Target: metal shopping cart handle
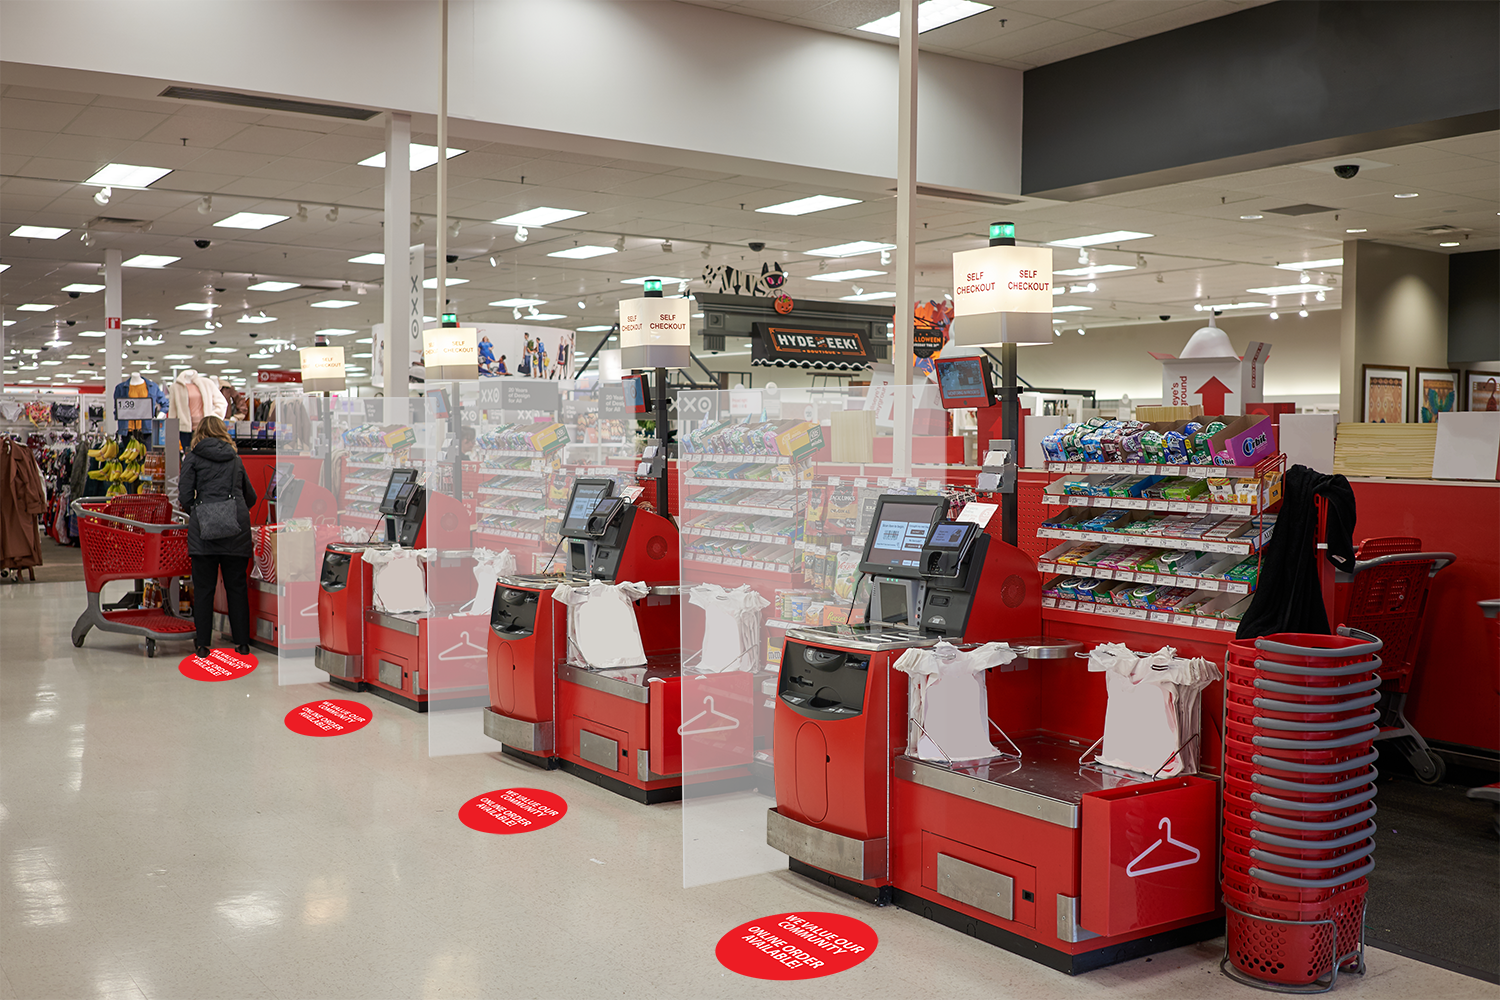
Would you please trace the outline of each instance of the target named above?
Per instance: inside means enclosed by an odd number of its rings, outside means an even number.
[[[1251,818],[1255,823],[1286,829],[1313,832],[1323,832],[1342,829],[1355,823],[1371,819],[1377,814],[1377,808],[1373,803],[1359,813],[1341,819],[1320,821],[1297,820],[1255,810],[1251,811]]]
[[[1306,879],[1287,876],[1252,866],[1249,871],[1252,878],[1265,883],[1301,889],[1334,888],[1351,883],[1369,874],[1375,866],[1374,858],[1369,858],[1361,868],[1332,878],[1316,879]]]
[[[1339,867],[1362,859],[1372,854],[1376,845],[1371,837],[1370,843],[1363,847],[1333,858],[1320,860],[1302,859],[1294,859],[1256,848],[1249,849],[1249,856],[1254,860],[1286,867],[1308,870],[1325,870]]]
[[[1413,553],[1395,553],[1364,560],[1356,561],[1353,575],[1384,565],[1400,562],[1434,561],[1434,565],[1429,572],[1429,578],[1435,576],[1439,571],[1456,562],[1456,554],[1449,552],[1417,552]]]
[[[1381,717],[1381,713],[1377,708],[1366,715],[1355,718],[1328,722],[1290,721],[1257,716],[1253,717],[1253,725],[1260,729],[1287,732],[1317,732],[1346,730],[1378,723]]]
[[[1364,645],[1335,648],[1326,648],[1303,647],[1262,638],[1255,640],[1255,648],[1262,651],[1303,657],[1322,658],[1344,658],[1376,653],[1383,647],[1383,643],[1378,637],[1366,632],[1341,626],[1338,630],[1339,635],[1345,637],[1356,637],[1364,641]]]
[[[1254,661],[1255,669],[1271,673],[1306,676],[1335,677],[1377,671],[1383,664],[1380,656],[1372,656],[1370,659],[1335,667],[1304,666],[1279,662],[1274,660],[1258,659]]]
[[[1359,805],[1369,801],[1376,796],[1376,789],[1372,787],[1365,791],[1330,802],[1307,802],[1284,799],[1254,791],[1250,796],[1252,803],[1270,808],[1298,812],[1333,812]]]
[[[1371,691],[1381,686],[1382,680],[1379,676],[1345,685],[1326,687],[1293,684],[1275,681],[1264,678],[1255,678],[1253,685],[1256,689],[1282,694],[1288,694],[1306,697],[1339,697]]]
[[[1318,740],[1308,740],[1288,739],[1257,735],[1251,738],[1252,745],[1261,748],[1298,751],[1334,749],[1352,746],[1375,739],[1379,733],[1378,725],[1342,737]]]
[[[1335,703],[1313,704],[1297,702],[1290,702],[1267,698],[1256,697],[1252,699],[1252,706],[1258,709],[1294,714],[1331,714],[1359,710],[1375,704],[1380,700],[1381,695],[1377,692]]]
[[[1378,760],[1379,751],[1372,751],[1364,756],[1352,760],[1326,764],[1315,764],[1282,758],[1270,755],[1254,754],[1251,759],[1253,764],[1273,770],[1313,774],[1331,774],[1366,766]]]
[[[1263,785],[1271,789],[1298,792],[1309,794],[1331,794],[1355,789],[1367,785],[1378,777],[1378,770],[1370,766],[1366,771],[1356,776],[1339,782],[1324,784],[1312,784],[1282,779],[1259,773],[1251,774],[1252,784]]]
[[[1311,841],[1299,838],[1285,837],[1269,833],[1258,829],[1250,831],[1250,837],[1255,841],[1275,846],[1302,849],[1331,850],[1359,843],[1373,835],[1377,830],[1377,824],[1371,822],[1344,836],[1328,840]]]
[[[155,533],[160,533],[169,529],[179,529],[188,523],[188,515],[176,510],[172,512],[173,522],[164,524],[145,522],[106,513],[87,506],[91,501],[82,499],[73,501],[71,508],[74,515],[112,522]]]

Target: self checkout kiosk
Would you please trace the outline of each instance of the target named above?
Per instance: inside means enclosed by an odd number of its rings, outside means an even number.
[[[329,544],[324,554],[318,599],[319,643],[315,650],[315,665],[329,674],[331,683],[354,690],[366,690],[417,711],[425,711],[432,697],[481,700],[485,688],[483,648],[474,643],[472,676],[454,672],[451,685],[440,692],[432,691],[426,666],[429,629],[435,628],[460,638],[466,630],[477,638],[484,630],[485,615],[456,615],[452,612],[473,599],[474,579],[469,517],[460,500],[425,489],[415,468],[395,468],[391,472],[378,508],[382,521],[376,529],[383,539]],[[432,550],[422,572],[425,598],[418,602],[439,615],[435,619],[426,609],[384,611],[375,588],[373,564],[393,549]]]
[[[680,796],[680,778],[667,761],[680,759],[680,739],[666,718],[677,713],[679,665],[678,536],[674,522],[618,495],[611,479],[578,479],[573,484],[559,531],[565,574],[509,577],[498,580],[489,624],[489,706],[484,713],[485,734],[502,742],[502,752],[544,767],[560,766],[586,779],[645,802]],[[649,591],[632,604],[647,662],[627,667],[600,668],[569,662],[566,630],[568,607],[553,597],[559,587],[586,588],[594,581],[606,584],[641,582]]]
[[[1074,973],[1214,936],[1214,838],[1197,820],[1214,815],[1214,782],[1193,776],[1156,781],[1082,763],[1088,741],[1041,729],[1037,722],[1069,711],[1048,702],[1066,698],[1085,667],[1074,655],[1082,643],[1040,638],[1040,581],[1033,559],[971,524],[948,521],[946,499],[887,495],[878,499],[859,569],[873,579],[867,624],[788,630],[777,691],[774,752],[776,807],[768,812],[767,843],[790,856],[790,869],[871,902],[890,902],[1065,972]],[[891,666],[908,649],[933,647],[942,639],[965,651],[987,642],[1007,642],[1018,658],[988,674],[985,699],[991,734],[1006,751],[981,759],[945,760],[908,754],[908,677]],[[1117,857],[1110,840],[1126,827],[1155,829],[1168,818],[1159,864]],[[1172,818],[1202,844],[1186,849],[1170,837]]]

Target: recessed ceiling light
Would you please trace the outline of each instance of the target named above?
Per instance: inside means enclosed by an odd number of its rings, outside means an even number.
[[[585,259],[615,253],[615,248],[592,245],[582,245],[567,249],[553,252],[546,255],[551,257],[573,259]]]
[[[328,328],[315,331],[315,335],[334,336],[344,336],[351,335],[357,332],[355,329],[334,328]]]
[[[226,359],[209,358],[211,359],[205,359],[205,364],[214,365],[223,365],[231,363]]]
[[[1076,276],[1087,276],[1091,277],[1100,274],[1136,269],[1133,265],[1111,264],[1103,264],[1057,270],[1053,270],[1054,275]]]
[[[0,264],[0,273],[2,273],[10,268],[11,265],[7,264]]]
[[[1302,262],[1291,262],[1279,263],[1274,266],[1279,269],[1298,271],[1315,270],[1325,268],[1340,267],[1344,264],[1341,257]]]
[[[606,332],[613,329],[613,325],[592,325],[576,329],[579,332]]]
[[[965,0],[926,0],[917,6],[916,29],[918,34],[935,29],[992,9],[991,5]],[[894,37],[900,37],[900,14],[896,12],[858,26],[858,30]]]
[[[295,282],[267,280],[246,287],[250,291],[260,291],[277,292],[284,291],[300,287],[300,283]]]
[[[181,259],[177,256],[140,254],[122,262],[122,266],[129,267],[152,268],[162,268]]]
[[[534,321],[549,321],[566,318],[564,314],[541,313],[522,317],[523,320]]]
[[[1419,193],[1415,192],[1408,192],[1404,193],[1397,193],[1393,196],[1398,199],[1410,199],[1419,197]]]
[[[79,283],[73,283],[62,287],[63,292],[95,293],[104,290],[105,286],[101,284]]]
[[[236,374],[241,373],[244,369],[230,369],[226,368],[221,370],[221,374]]]
[[[808,280],[833,282],[834,281],[844,281],[887,274],[886,271],[863,269],[853,269],[844,271],[819,273],[808,275]]]
[[[1059,306],[1054,306],[1051,311],[1054,313],[1060,313],[1084,311],[1092,311],[1092,307],[1077,305],[1061,305]]]
[[[54,240],[72,231],[66,228],[45,227],[26,225],[22,225],[11,231],[10,235],[25,238],[36,238]]]
[[[189,337],[197,337],[206,336],[214,332],[212,329],[208,328],[202,329],[187,329],[180,331],[180,336]]]
[[[56,308],[54,304],[28,303],[16,306],[17,311],[40,312],[44,312],[52,310]]]
[[[219,307],[217,304],[208,302],[190,302],[177,305],[175,309],[181,311],[187,311],[210,312]]]
[[[385,255],[381,252],[372,252],[349,258],[347,262],[363,264],[383,265],[385,261]]]
[[[1351,229],[1346,229],[1346,233],[1351,234],[1355,234],[1364,233],[1368,231],[1367,229],[1363,228],[1349,228]]]
[[[890,298],[894,298],[897,294],[893,291],[880,291],[878,292],[869,292],[845,296],[841,296],[839,300],[848,301],[854,301],[858,302],[880,300]]]
[[[1248,221],[1260,220],[1264,218],[1264,216],[1260,214],[1245,214],[1240,216],[1240,219]]]
[[[55,339],[45,342],[45,347],[56,349],[66,347],[71,345],[71,341]]]
[[[1460,243],[1456,241],[1449,241],[1445,242],[1440,242],[1438,245],[1441,247],[1455,247],[1460,246]]]
[[[372,338],[362,338],[355,342],[358,343],[364,344],[367,343],[373,343]]]
[[[77,336],[93,338],[103,338],[107,335],[101,331],[86,331],[78,334]],[[9,324],[15,321],[6,321],[6,325],[11,325]]]
[[[144,327],[155,325],[159,322],[155,319],[137,318],[127,319],[122,321],[122,325]]]
[[[331,299],[312,302],[308,304],[313,308],[339,309],[351,307],[359,305],[359,302],[354,300],[345,300]]]
[[[86,185],[144,189],[171,172],[170,169],[114,163],[110,163],[82,183]]]
[[[409,151],[409,169],[414,172],[433,165],[438,161],[438,151],[436,146],[410,142]],[[360,161],[359,165],[380,168],[384,168],[386,164],[386,156],[384,151]],[[446,157],[450,159],[467,151],[448,146]]]
[[[352,358],[369,358],[373,356],[371,352],[352,353]]]
[[[1310,291],[1328,291],[1332,286],[1314,282],[1307,282],[1298,284],[1288,285],[1247,288],[1247,292],[1262,295],[1283,295],[1298,294]]]
[[[1255,301],[1246,302],[1209,305],[1205,306],[1205,310],[1211,310],[1222,311],[1238,309],[1255,308],[1268,308],[1271,303]]]
[[[897,247],[893,244],[869,241],[856,241],[852,242],[803,251],[807,255],[820,256],[834,258],[841,258],[854,256],[886,250],[893,250]]]
[[[192,360],[196,355],[188,354],[169,354],[164,356],[164,360]]]
[[[88,354],[71,354],[66,357],[71,360],[86,360],[92,356]]]
[[[1060,247],[1078,248],[1110,243],[1116,243],[1146,238],[1152,238],[1153,234],[1129,231],[1113,231],[1109,232],[1077,237],[1062,240],[1050,241],[1048,245]]]
[[[862,202],[858,199],[821,195],[816,195],[764,207],[754,210],[760,213],[797,216],[828,210]]]
[[[286,220],[290,216],[276,214],[245,212],[240,212],[212,224],[216,227],[233,228],[252,230],[260,230]]]
[[[547,207],[538,207],[493,220],[493,224],[532,227],[542,227],[585,215],[585,211]]]
[[[487,304],[493,307],[502,307],[509,308],[526,307],[545,304],[547,300],[530,298],[512,297],[514,298],[492,301]]]
[[[278,364],[263,364],[259,368],[273,370],[282,368],[282,366]]]
[[[250,324],[266,324],[276,322],[277,317],[261,315],[246,314],[238,318],[237,323]]]
[[[205,349],[206,353],[237,353],[239,349],[228,347],[212,346]]]
[[[446,283],[447,287],[468,283],[470,279],[452,277],[448,277]],[[436,289],[438,281],[436,277],[424,279],[423,287],[427,289]]]

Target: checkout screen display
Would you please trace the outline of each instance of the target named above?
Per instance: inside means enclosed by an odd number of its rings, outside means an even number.
[[[954,407],[989,405],[990,392],[986,366],[983,358],[940,359],[936,364],[941,395],[945,406]]]
[[[580,481],[576,482],[569,500],[569,506],[562,528],[562,534],[569,537],[585,537],[588,521],[597,504],[611,493],[614,482],[607,480],[602,481]]]
[[[892,503],[886,502],[880,509],[878,522],[872,526],[868,539],[865,562],[899,568],[915,569],[919,566],[921,553],[939,508],[931,505]]]
[[[927,545],[937,548],[956,549],[962,547],[966,534],[970,530],[968,525],[944,522],[934,527]]]
[[[383,498],[379,508],[383,514],[403,514],[415,492],[416,474],[414,470],[398,470],[392,472]]]

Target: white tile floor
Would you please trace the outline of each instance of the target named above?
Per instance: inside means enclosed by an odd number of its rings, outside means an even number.
[[[170,997],[197,998],[888,996],[897,997],[1189,997],[1254,995],[1220,977],[1217,941],[1071,979],[897,909],[871,907],[782,872],[683,890],[679,806],[640,806],[559,772],[543,773],[492,754],[429,758],[425,718],[366,695],[376,718],[362,733],[327,740],[295,736],[281,722],[289,708],[330,693],[325,684],[279,688],[271,655],[248,678],[214,685],[186,680],[175,669],[187,646],[167,645],[149,661],[139,640],[95,632],[75,651],[67,632],[83,603],[81,583],[0,586],[0,998]],[[875,927],[881,943],[869,961],[833,977],[792,984],[749,980],[723,970],[713,956],[718,937],[745,920],[800,908],[853,914]],[[545,832],[505,838],[471,832],[456,820],[457,807],[476,794],[513,784],[551,789],[569,801],[569,815]],[[1500,988],[1374,950],[1368,976],[1341,980],[1337,995],[1376,997],[1497,997]]]

